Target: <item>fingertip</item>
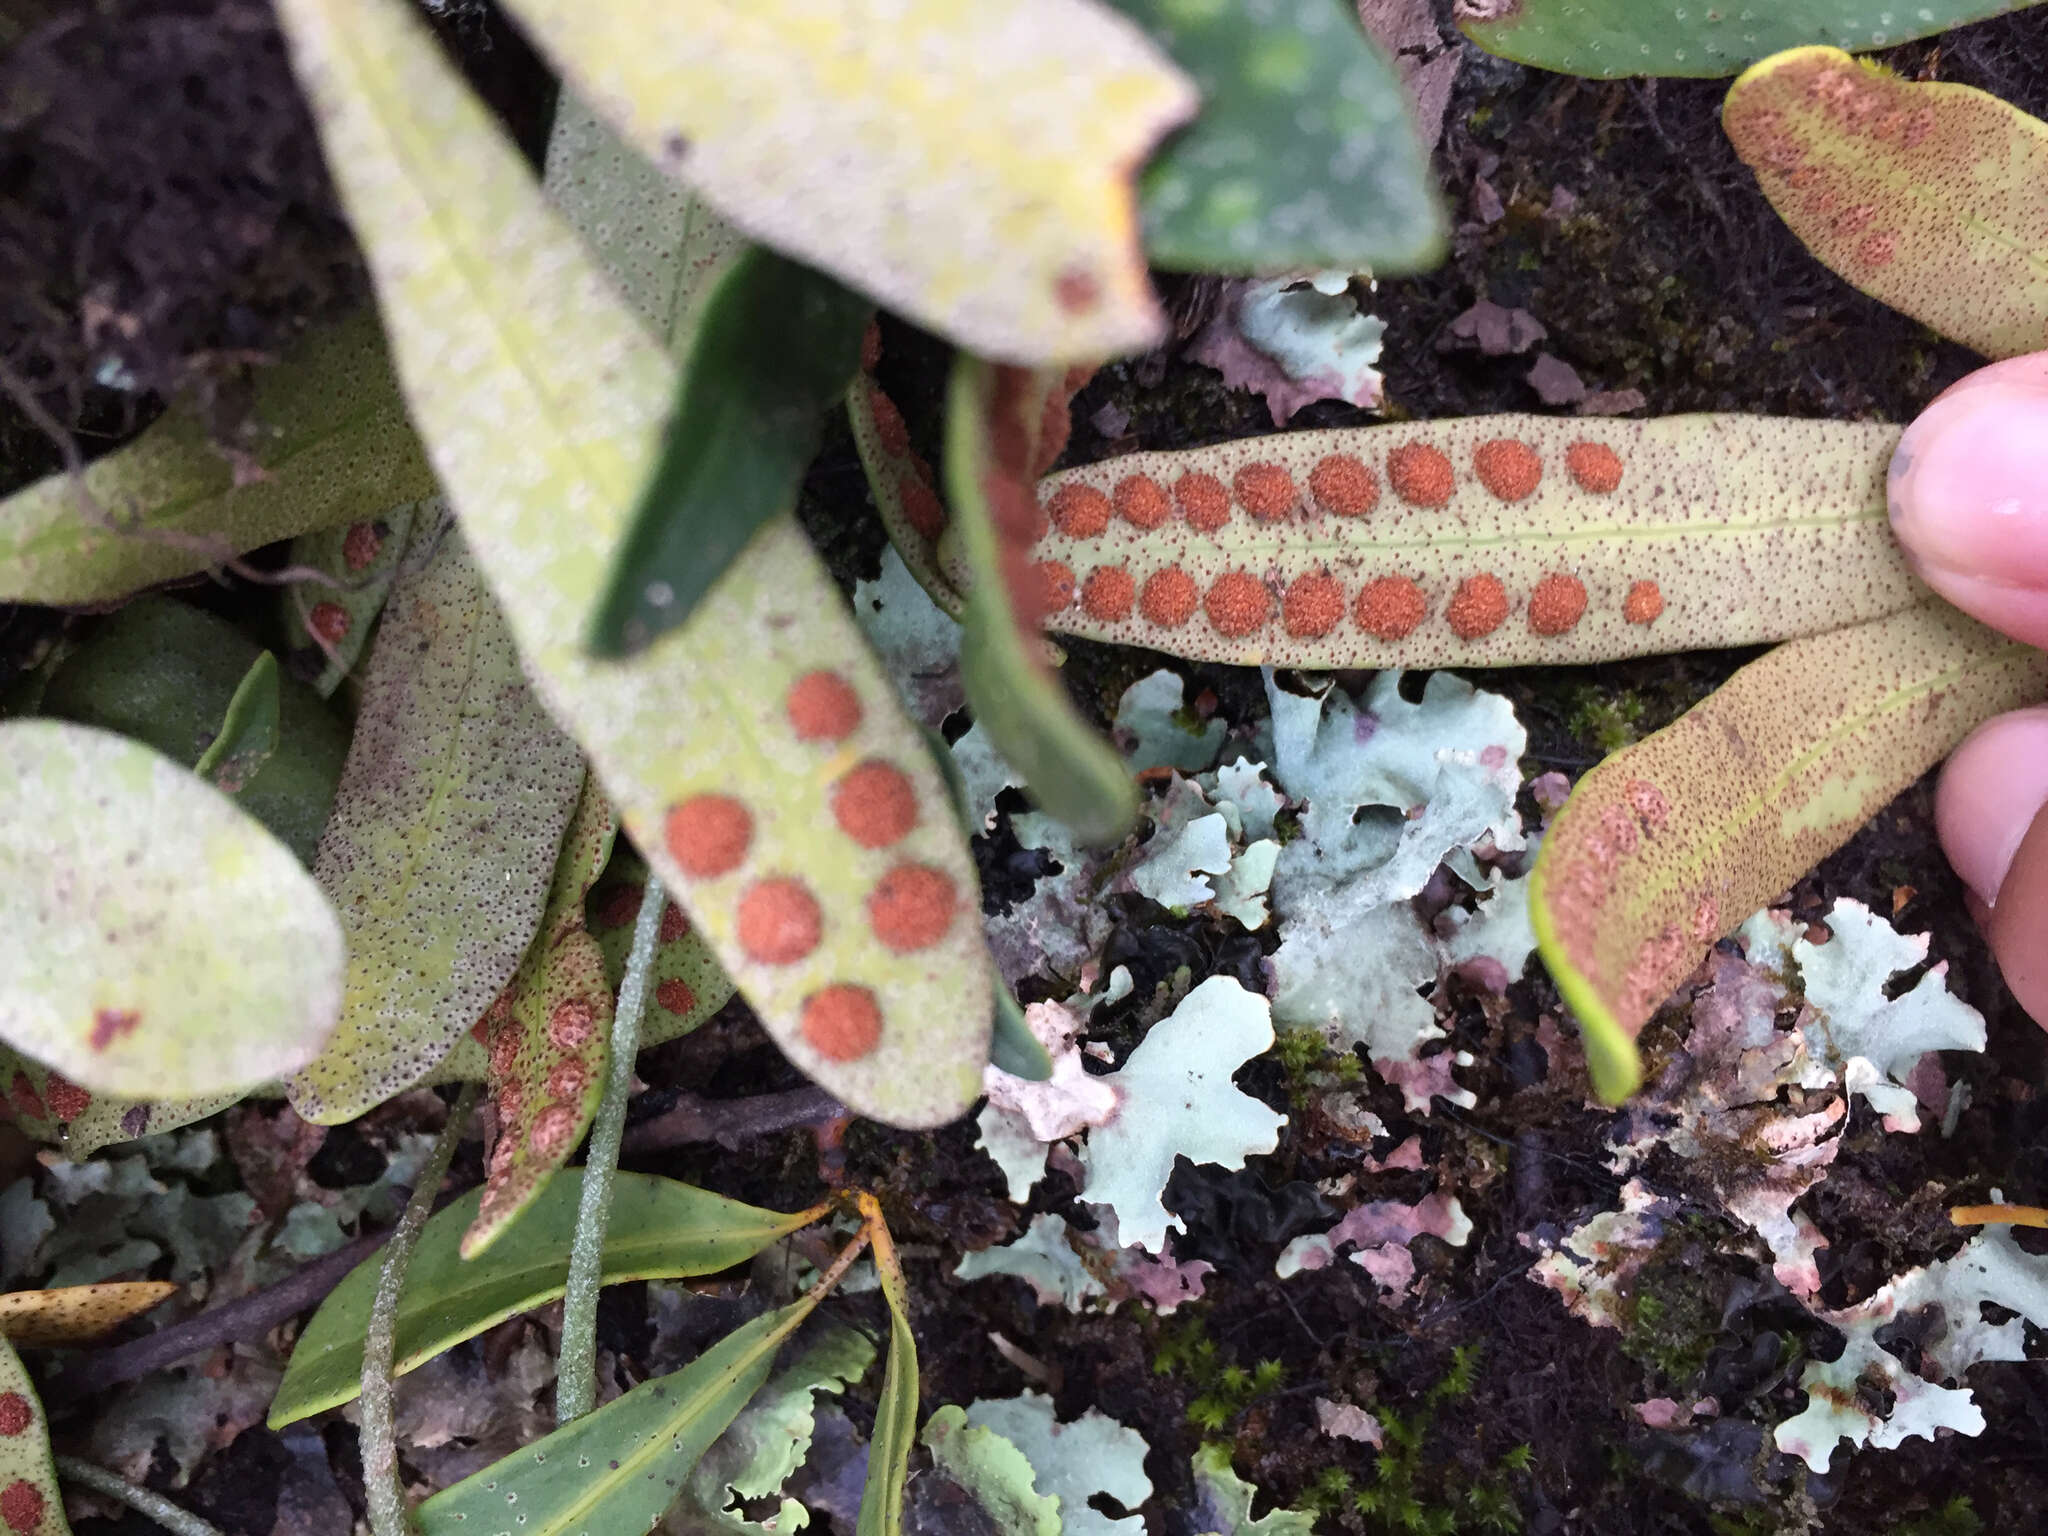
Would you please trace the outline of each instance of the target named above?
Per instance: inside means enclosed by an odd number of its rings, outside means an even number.
[[[2007,881],[2022,843],[2048,800],[2048,705],[2002,715],[1981,726],[1955,750],[1943,770],[1936,797],[1936,827],[1944,851],[1957,874],[1980,901],[1992,903]]]
[[[1987,935],[2005,981],[2019,1003],[2035,1021],[2048,1028],[2048,804],[2039,809],[2023,835],[1991,914]]]

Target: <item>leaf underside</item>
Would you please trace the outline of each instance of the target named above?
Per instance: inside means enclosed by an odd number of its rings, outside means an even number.
[[[1160,134],[1195,110],[1195,91],[1131,26],[1080,0],[920,0],[823,5],[814,0],[709,0],[683,9],[655,0],[592,8],[572,0],[518,0],[509,10],[575,89],[649,158],[680,176],[754,237],[834,274],[929,328],[989,355],[1036,361],[1090,360],[1148,347],[1164,330],[1137,245],[1130,174]]]
[[[1723,127],[1777,212],[1815,256],[1860,290],[1988,356],[2004,359],[2048,347],[2048,199],[2048,125],[1984,91],[1956,84],[1909,82],[1829,48],[1811,47],[1768,58],[1734,82],[1723,108]]]
[[[497,1133],[477,1220],[463,1237],[462,1256],[474,1259],[507,1230],[582,1142],[603,1092],[616,999],[598,943],[586,929],[585,898],[610,858],[617,825],[595,780],[586,778],[575,813],[563,838],[540,929],[510,982],[484,1015],[487,1080],[497,1116]]]
[[[228,797],[148,746],[105,731],[46,718],[0,723],[0,782],[11,787],[0,817],[0,1037],[69,1079],[59,1119],[76,1118],[91,1093],[193,1095],[250,1087],[306,1062],[334,1026],[342,995],[343,939],[335,912],[293,853]]]
[[[1930,0],[1903,5],[1899,0],[1747,0],[1738,4],[1704,4],[1691,0],[1514,0],[1505,6],[1492,0],[1460,0],[1457,21],[1468,37],[1490,52],[1522,63],[1571,74],[1606,77],[1637,75],[1708,77],[1731,75],[1774,52],[1816,42],[1853,50],[1888,47],[2029,6],[2039,0]]]
[[[847,393],[847,409],[856,447],[879,518],[910,573],[941,610],[958,621],[965,610],[965,600],[942,571],[936,546],[950,518],[936,487],[936,478],[930,465],[911,445],[906,425],[896,405],[867,373]]]
[[[503,1319],[563,1295],[584,1174],[572,1168],[551,1179],[520,1219],[516,1241],[495,1246],[474,1261],[460,1257],[461,1236],[476,1216],[482,1192],[474,1189],[431,1218],[423,1232],[398,1306],[396,1371],[401,1375]],[[616,1177],[601,1271],[604,1283],[714,1273],[745,1260],[814,1217],[808,1212],[791,1217],[731,1201],[673,1180],[622,1171]],[[364,1334],[382,1260],[374,1254],[351,1272],[321,1305],[294,1348],[267,1419],[272,1430],[352,1400],[359,1393]]]
[[[0,1438],[0,1507],[11,1529],[40,1536],[70,1536],[50,1445],[47,1420],[31,1379],[12,1346],[0,1340],[0,1413],[5,1415],[9,1428]]]
[[[1000,752],[1023,776],[1034,801],[1088,842],[1109,843],[1122,836],[1137,812],[1136,784],[1113,747],[1083,720],[1044,658],[1040,629],[1045,595],[1024,555],[1037,511],[1031,491],[1033,477],[1059,450],[1076,381],[961,357],[956,363],[947,398],[946,478],[964,585],[972,587],[963,620],[960,666],[968,702]],[[1041,441],[1041,424],[1050,417],[1059,423],[1058,441]]]
[[[251,417],[274,430],[259,437],[250,457],[263,474],[237,486],[235,466],[214,445],[202,420],[182,410],[169,413],[131,443],[87,466],[82,481],[96,512],[82,507],[66,474],[48,476],[0,502],[0,600],[69,605],[99,602],[207,568],[221,558],[309,530],[351,523],[432,491],[432,475],[409,427],[374,318],[365,313],[309,337],[277,366],[256,373]]]
[[[294,586],[280,593],[279,607],[292,649],[317,651],[322,659],[311,684],[322,697],[331,696],[354,669],[381,612],[416,520],[436,521],[444,510],[438,497],[385,509],[378,515],[340,526],[304,534],[293,542],[289,563],[324,571],[341,583],[338,587]]]
[[[1897,427],[1731,415],[1688,415],[1641,422],[1504,415],[1285,434],[1113,459],[1051,475],[1037,487],[1049,528],[1030,553],[1052,598],[1049,629],[1206,661],[1325,668],[1557,665],[1768,642],[1879,617],[1924,599],[1889,532],[1884,478]]]
[[[1531,880],[1531,914],[1543,958],[1581,1024],[1596,1087],[1611,1102],[1628,1094],[1641,1078],[1633,1039],[1653,1012],[1693,968],[1708,945],[1762,907],[1834,849],[1984,719],[2048,693],[2048,656],[2005,639],[1944,604],[1930,602],[1881,619],[1787,643],[1747,666],[1674,724],[1603,762],[1582,779],[1545,837]]]
[[[915,1127],[952,1120],[978,1095],[990,1024],[990,975],[971,856],[943,806],[943,783],[820,561],[789,517],[768,523],[689,622],[623,663],[595,662],[581,643],[612,550],[651,467],[676,371],[407,9],[393,0],[287,0],[279,7],[345,203],[367,251],[414,411],[471,544],[548,705],[580,740],[628,830],[790,1058],[861,1114]],[[842,779],[868,761],[879,766],[848,813],[880,847],[855,840],[835,807]],[[592,223],[600,246],[630,219]]]
[[[404,558],[367,668],[361,707],[333,812],[315,855],[314,875],[333,900],[348,937],[348,972],[341,1021],[325,1050],[286,1085],[295,1110],[320,1124],[350,1120],[420,1079],[483,1013],[512,977],[538,927],[563,833],[576,804],[584,768],[573,744],[558,731],[525,683],[510,633],[452,520],[420,526]]]
[[[1155,154],[1141,177],[1145,249],[1153,265],[1179,270],[1255,274],[1326,268],[1386,275],[1421,270],[1441,258],[1446,228],[1399,73],[1361,28],[1348,0],[1234,0],[1192,7],[1183,0],[1110,0],[1188,71],[1201,90],[1202,111]]]

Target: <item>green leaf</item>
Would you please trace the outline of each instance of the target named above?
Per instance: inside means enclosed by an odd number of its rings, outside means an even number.
[[[290,564],[324,572],[340,584],[331,588],[299,583],[280,591],[279,609],[292,651],[319,653],[322,663],[311,684],[322,697],[332,696],[355,666],[382,610],[416,520],[433,527],[443,514],[442,502],[436,497],[387,509],[380,516],[302,535],[291,544]]]
[[[196,765],[207,745],[218,737],[239,689],[265,654],[241,630],[215,614],[151,593],[106,618],[53,673],[40,706],[45,714],[118,732],[143,742],[183,765]],[[349,743],[349,730],[306,685],[291,677],[278,677],[278,747],[237,791],[237,803],[309,864],[333,804]]]
[[[1699,413],[1640,422],[1499,415],[1280,434],[1173,452],[1138,453],[1064,471],[1038,484],[1047,530],[1030,551],[1045,586],[1061,595],[1046,622],[1055,630],[1200,660],[1316,669],[1573,664],[1776,640],[1896,613],[1926,597],[1890,535],[1884,471],[1900,430],[1890,425]]]
[[[177,1128],[210,1115],[244,1098],[246,1090],[239,1088],[187,1098],[148,1099],[87,1092],[60,1074],[4,1046],[0,1046],[0,1082],[5,1082],[7,1115],[23,1132],[40,1141],[60,1145],[68,1159],[80,1162],[105,1146]]]
[[[663,914],[653,966],[649,975],[649,1005],[642,1021],[642,1049],[691,1033],[720,1011],[736,990],[707,942],[673,901]],[[647,865],[627,843],[620,842],[602,885],[593,893],[591,925],[601,951],[608,983],[615,992],[623,981],[637,913],[648,874]]]
[[[28,1536],[71,1536],[54,1465],[46,1418],[30,1377],[12,1346],[0,1339],[0,1517],[11,1531]]]
[[[69,605],[101,602],[216,565],[221,558],[312,529],[350,523],[434,491],[432,476],[406,419],[373,316],[365,314],[307,338],[284,362],[256,374],[252,418],[266,427],[246,461],[263,473],[240,484],[234,463],[214,446],[200,416],[180,409],[167,414],[133,442],[87,466],[83,479],[90,507],[83,506],[68,475],[53,474],[0,502],[0,600]]]
[[[868,1215],[876,1270],[890,1315],[891,1329],[885,1360],[885,1375],[870,1440],[865,1481],[857,1524],[857,1536],[900,1536],[910,1454],[916,1433],[920,1386],[916,1347],[909,1320],[908,1293],[899,1258],[890,1235],[872,1198],[863,1196],[861,1205]]]
[[[1236,1475],[1228,1444],[1206,1443],[1191,1460],[1197,1499],[1194,1526],[1211,1536],[1313,1536],[1318,1522],[1313,1512],[1277,1507],[1254,1521],[1250,1512],[1259,1488]]]
[[[822,414],[841,397],[854,374],[871,307],[828,277],[756,247],[726,270],[707,299],[658,461],[618,550],[591,631],[591,649],[603,657],[640,651],[653,637],[684,622],[762,524],[790,510],[822,434]]]
[[[295,1110],[320,1124],[350,1120],[420,1079],[479,1018],[509,982],[539,927],[564,830],[575,807],[585,769],[574,745],[557,730],[525,682],[508,628],[451,520],[420,529],[406,553],[366,673],[361,709],[332,817],[316,856],[314,875],[333,898],[349,940],[348,979],[341,1021],[326,1049],[286,1085]]]
[[[964,611],[965,600],[943,572],[936,547],[948,521],[948,511],[936,491],[931,465],[912,447],[901,412],[868,372],[848,391],[846,403],[854,440],[879,518],[909,572],[941,611],[957,621]]]
[[[611,855],[617,824],[597,782],[586,777],[580,800],[562,844],[541,926],[514,976],[484,1016],[487,1080],[497,1111],[498,1129],[478,1218],[462,1239],[462,1257],[473,1260],[504,1234],[581,1143],[604,1091],[616,997],[600,948],[585,927],[585,898]]]
[[[0,722],[0,782],[10,786],[0,813],[0,1037],[91,1091],[127,1095],[194,1095],[251,1086],[294,1069],[313,1055],[334,1025],[341,999],[344,938],[328,901],[290,851],[229,799],[184,768],[139,743],[97,729],[49,720]]]
[[[1072,389],[1055,379],[961,355],[955,365],[947,396],[946,484],[957,518],[954,528],[970,592],[963,624],[960,670],[973,713],[1003,756],[1022,774],[1034,800],[1086,842],[1109,843],[1121,837],[1137,814],[1136,786],[1113,747],[1085,723],[1042,658],[1038,620],[1052,596],[1022,556],[1038,513],[1030,488],[1047,444],[1038,441],[1039,426],[1054,399],[1061,420]]]
[[[1929,603],[1880,620],[1791,642],[1750,664],[1673,725],[1608,759],[1582,779],[1546,834],[1531,879],[1531,917],[1543,959],[1581,1026],[1595,1087],[1610,1103],[1628,1095],[1640,1081],[1635,1035],[1711,944],[1817,864],[1986,717],[2040,698],[2048,685],[2048,655],[2012,642],[1941,603]]]
[[[651,467],[676,371],[423,29],[399,0],[284,0],[279,9],[343,199],[368,256],[414,410],[477,558],[497,592],[527,668],[555,715],[576,734],[627,829],[792,1061],[860,1112],[897,1125],[935,1125],[957,1117],[977,1096],[989,1045],[990,975],[971,856],[943,806],[940,778],[820,560],[788,516],[765,526],[688,623],[624,663],[594,661],[581,644],[613,548]],[[871,763],[913,825],[860,819],[875,847],[844,831],[833,807],[847,773]],[[620,236],[624,220],[591,226],[600,245]],[[714,826],[745,834],[723,844],[703,835]],[[813,712],[820,687],[833,708]]]
[[[1112,0],[1196,79],[1203,99],[1198,118],[1163,144],[1142,175],[1142,209],[1146,253],[1154,265],[1179,270],[1256,274],[1323,268],[1398,274],[1435,266],[1445,249],[1446,224],[1400,77],[1344,0]]]
[[[461,1236],[476,1216],[482,1192],[474,1189],[431,1218],[422,1234],[399,1306],[395,1371],[400,1375],[510,1316],[545,1304],[564,1294],[583,1171],[569,1168],[550,1180],[520,1219],[517,1241],[496,1245],[473,1262],[460,1257]],[[815,1211],[787,1215],[754,1208],[669,1179],[619,1171],[615,1183],[602,1267],[604,1283],[714,1273],[746,1260],[775,1240],[816,1219]],[[364,1333],[382,1259],[374,1254],[349,1274],[322,1305],[295,1346],[269,1415],[273,1430],[353,1399],[359,1391]]]
[[[1129,174],[1162,132],[1194,111],[1191,85],[1133,29],[1080,0],[923,0],[885,12],[818,10],[800,0],[703,0],[684,11],[658,0],[589,7],[574,0],[518,0],[509,11],[569,83],[652,161],[684,179],[756,238],[835,275],[923,325],[991,355],[1058,362],[1143,350],[1164,333],[1131,224]]]
[[[2039,0],[1935,0],[1907,5],[1888,0],[1770,0],[1766,3],[1701,4],[1686,0],[1459,0],[1457,23],[1481,48],[1522,63],[1572,74],[1603,77],[1642,75],[1697,77],[1728,76],[1774,52],[1816,42],[1859,51],[1891,46],[2029,6]]]
[[[1060,1500],[1034,1489],[1034,1469],[1015,1445],[991,1428],[969,1423],[964,1408],[948,1404],[934,1411],[923,1428],[922,1439],[939,1470],[968,1492],[1002,1536],[1062,1536]]]
[[[227,794],[238,794],[278,750],[280,705],[279,672],[274,654],[264,650],[255,660],[232,696],[218,732],[194,765],[194,772]]]
[[[651,1531],[678,1496],[683,1481],[767,1379],[777,1351],[817,1304],[808,1297],[742,1325],[678,1372],[651,1381],[429,1499],[416,1513],[422,1536],[466,1536],[500,1522],[513,1522],[522,1536],[578,1536]]]
[[[1731,88],[1723,108],[1723,128],[1776,210],[1816,257],[1860,290],[1992,358],[2019,356],[2048,344],[2048,249],[2044,249],[2040,190],[2048,178],[2048,125],[1988,93],[1957,84],[1911,82],[1833,49],[1815,47],[1780,54],[1747,71]]]
[[[996,984],[995,1026],[991,1050],[991,1064],[1003,1071],[1029,1081],[1048,1081],[1053,1074],[1053,1063],[1045,1046],[1030,1030],[1022,1008],[1004,981],[999,977]]]

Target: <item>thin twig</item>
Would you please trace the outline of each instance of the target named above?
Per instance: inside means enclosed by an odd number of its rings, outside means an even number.
[[[729,1100],[707,1099],[685,1093],[671,1108],[633,1128],[624,1139],[623,1152],[634,1156],[683,1144],[714,1142],[731,1149],[744,1140],[801,1127],[818,1125],[846,1115],[848,1111],[830,1092],[813,1084],[796,1089]]]
[[[607,1079],[587,1148],[565,1294],[556,1399],[557,1425],[565,1425],[594,1410],[596,1394],[596,1317],[611,1196],[639,1045],[642,1017],[656,950],[665,895],[658,878],[647,879],[613,1021]]]
[[[372,1536],[410,1536],[411,1522],[397,1466],[394,1375],[398,1302],[412,1254],[479,1094],[479,1084],[465,1083],[388,1243],[368,1322],[361,1379],[360,1428],[365,1489]]]
[[[248,581],[260,585],[283,586],[310,583],[348,592],[361,585],[310,566],[290,565],[271,573],[248,565],[229,541],[218,537],[147,526],[138,518],[123,523],[97,501],[86,481],[86,464],[74,436],[43,406],[32,386],[0,357],[0,387],[59,451],[79,511],[89,524],[114,536],[135,538],[198,555]]]
[[[88,1356],[45,1383],[40,1392],[46,1405],[54,1410],[174,1365],[192,1355],[233,1343],[258,1341],[272,1329],[320,1303],[359,1264],[377,1251],[390,1235],[387,1229],[362,1234],[334,1251],[309,1262],[276,1283],[201,1312],[177,1324]],[[457,1189],[436,1203],[438,1207],[462,1193]]]
[[[59,1455],[54,1458],[57,1472],[63,1477],[122,1503],[146,1516],[176,1536],[225,1536],[216,1526],[175,1504],[151,1490],[133,1484],[109,1470],[78,1458]]]

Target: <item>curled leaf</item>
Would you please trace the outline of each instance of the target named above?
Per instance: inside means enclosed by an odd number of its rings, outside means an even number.
[[[333,814],[315,857],[315,876],[332,897],[348,936],[348,978],[341,1022],[326,1050],[287,1084],[295,1110],[322,1124],[350,1119],[420,1079],[483,1013],[510,980],[538,927],[562,834],[574,808],[584,769],[573,743],[559,733],[526,684],[507,626],[451,521],[419,533],[408,550],[367,668],[363,700]]]
[[[219,730],[194,765],[194,772],[228,794],[238,794],[272,757],[278,748],[280,703],[279,674],[275,656],[265,650],[253,662],[229,702]]]
[[[1531,880],[1531,916],[1543,958],[1581,1025],[1596,1088],[1612,1102],[1630,1093],[1641,1079],[1633,1040],[1644,1023],[1711,944],[1827,855],[1982,720],[2048,692],[2048,656],[2005,639],[1947,606],[1931,602],[1882,619],[1788,643],[1749,665],[1673,725],[1608,759],[1583,778],[1545,837]]]
[[[315,1053],[333,1027],[342,1002],[343,934],[327,899],[291,852],[221,792],[144,745],[97,729],[49,720],[0,722],[0,781],[10,788],[0,815],[0,1038],[65,1075],[73,1113],[82,1113],[92,1093],[183,1096],[249,1087],[295,1069]]]
[[[315,650],[322,660],[311,684],[322,697],[332,696],[355,666],[381,612],[416,520],[434,526],[444,511],[438,497],[390,508],[374,517],[301,535],[292,545],[290,563],[327,573],[338,584],[326,588],[309,583],[288,588],[281,595],[280,608],[293,651]]]
[[[581,1143],[603,1093],[616,993],[607,978],[603,953],[585,927],[585,898],[610,857],[617,826],[611,808],[594,780],[586,779],[578,807],[565,834],[541,926],[516,973],[483,1018],[489,1090],[497,1111],[497,1135],[477,1220],[463,1237],[462,1254],[473,1259],[504,1233]]]
[[[198,416],[174,410],[133,442],[87,466],[81,488],[60,472],[0,501],[0,600],[72,605],[103,601],[218,564],[222,557],[312,529],[348,524],[433,491],[432,475],[409,427],[373,316],[364,314],[310,337],[281,363],[256,375],[252,417],[275,430],[259,440],[248,461],[262,473],[245,479],[213,444]]]
[[[1635,423],[1501,415],[1296,433],[1113,459],[1051,475],[1037,487],[1045,532],[1031,551],[1052,629],[1208,661],[1315,668],[1564,664],[1776,640],[1896,613],[1926,596],[1891,539],[1883,480],[1896,426],[1698,414]]]
[[[517,0],[510,11],[580,94],[650,159],[681,177],[750,235],[834,274],[922,324],[988,355],[1034,361],[1087,360],[1145,348],[1163,332],[1135,238],[1130,175],[1156,138],[1195,109],[1195,90],[1134,28],[1084,0],[918,0],[908,5],[819,5],[813,0],[708,0],[684,10],[653,0],[591,8],[571,0]]]
[[[1039,620],[1063,595],[1024,558],[1042,516],[1031,490],[1032,480],[1058,452],[1064,441],[1067,403],[1080,380],[990,364],[964,356],[957,362],[948,394],[946,475],[950,497],[958,512],[957,537],[970,593],[964,618],[960,665],[969,703],[1000,753],[1021,772],[1035,801],[1087,842],[1107,843],[1121,836],[1137,813],[1136,785],[1114,748],[1083,721],[1040,653]]]
[[[1765,59],[1733,83],[1723,109],[1723,127],[1776,210],[1816,257],[1864,292],[1992,358],[2016,356],[2048,345],[2048,212],[2040,193],[2048,174],[2048,124],[1985,92],[1959,84],[1911,82],[1831,48],[1806,46]]]

